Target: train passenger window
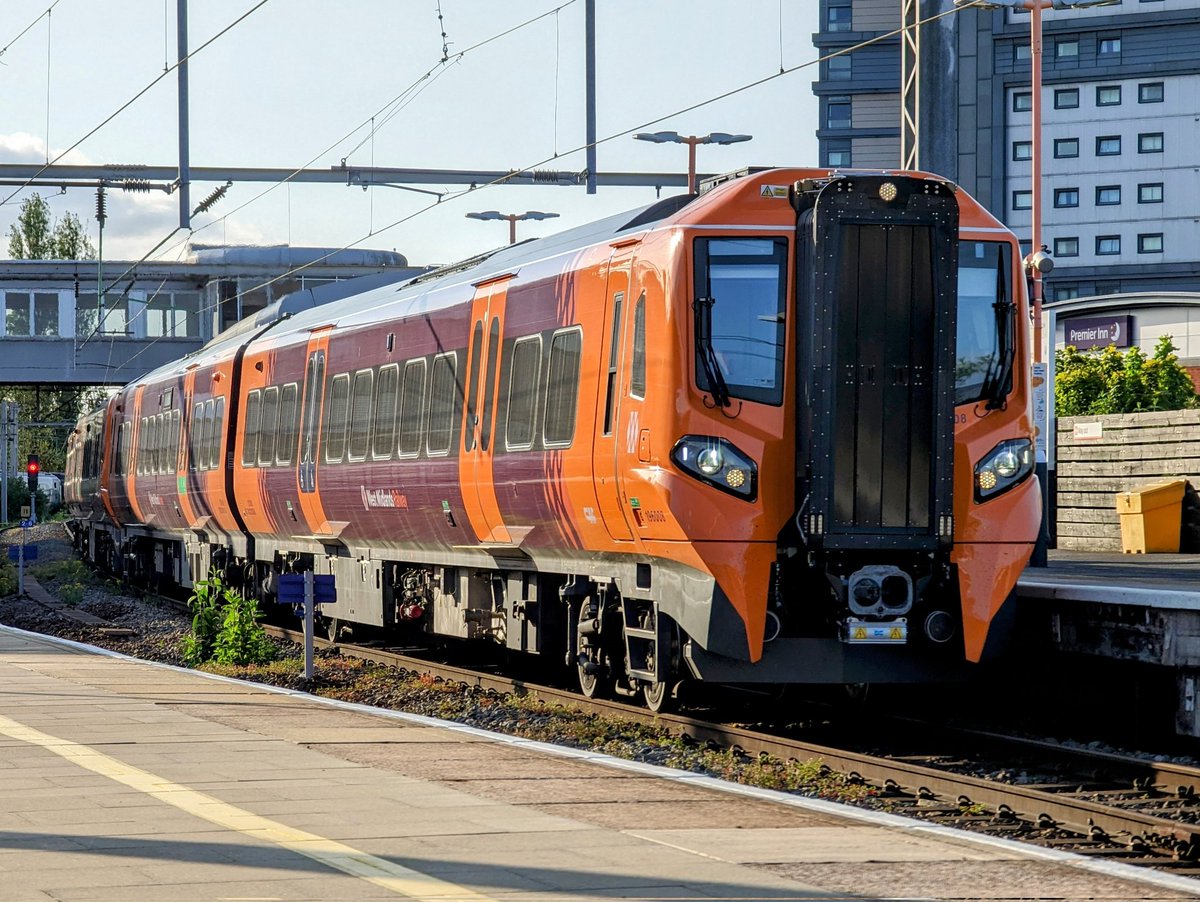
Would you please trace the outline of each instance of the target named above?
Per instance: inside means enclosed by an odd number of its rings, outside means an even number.
[[[537,387],[539,383],[542,344],[540,335],[519,340],[513,345],[505,431],[505,442],[507,450],[529,450],[533,443]]]
[[[212,466],[210,450],[212,442],[214,415],[214,401],[210,399],[205,403],[201,423],[201,430],[198,459],[198,469],[207,471]]]
[[[204,417],[203,413],[204,407],[203,403],[196,403],[194,407],[190,427],[190,454],[189,469],[193,471],[201,469],[199,455],[201,444],[201,436]]]
[[[487,369],[484,385],[485,395],[484,399],[480,441],[482,450],[486,452],[490,446],[494,400],[496,392],[496,377],[499,354],[500,320],[494,317],[489,332]]]
[[[355,461],[365,459],[368,450],[371,416],[372,393],[374,377],[373,370],[359,370],[355,375],[352,390],[349,430],[350,434],[348,450],[348,459]]]
[[[278,424],[279,402],[279,391],[277,387],[272,386],[264,389],[262,401],[261,423],[257,459],[259,466],[269,466],[273,464],[275,452],[274,444]]]
[[[644,290],[635,305],[633,334],[630,394],[637,398],[644,398],[646,391],[646,342],[645,309],[646,296]]]
[[[707,329],[711,347],[702,347],[702,335],[697,333],[696,362],[697,384],[702,391],[711,391],[723,381],[729,396],[775,405],[782,404],[784,355],[787,252],[786,238],[725,238],[697,239],[695,257],[697,298],[708,299],[710,322]],[[711,367],[719,367],[720,372],[709,374]]]
[[[287,465],[291,463],[298,439],[298,424],[297,420],[298,408],[298,383],[289,383],[281,388],[275,455],[276,464]]]
[[[372,429],[372,458],[377,459],[390,459],[395,438],[396,411],[399,382],[399,367],[395,363],[381,368],[377,382],[374,405],[374,421]]]
[[[579,385],[581,341],[581,329],[574,328],[552,335],[548,367],[546,399],[544,407],[543,439],[546,446],[566,447],[573,440]]]
[[[602,434],[611,436],[613,429],[613,419],[615,414],[619,356],[621,338],[622,310],[624,296],[623,292],[617,292],[613,299],[613,309],[609,359],[607,369],[605,409]]]
[[[481,320],[476,322],[473,333],[470,355],[470,365],[467,384],[466,419],[464,438],[464,450],[468,452],[473,451],[475,444],[476,411],[478,396],[478,374],[482,343],[483,324]]]
[[[998,376],[1012,350],[1014,329],[1010,272],[1010,247],[1007,243],[962,241],[960,245],[958,286],[955,405],[982,400],[990,393],[989,386]],[[1007,394],[1007,386],[1001,386],[1003,393]]]
[[[405,368],[399,410],[399,431],[397,448],[398,458],[413,458],[418,456],[420,448],[423,406],[427,365],[424,359],[407,362]]]
[[[324,447],[324,459],[326,463],[340,462],[344,456],[346,424],[348,405],[350,380],[348,374],[337,374],[332,379],[327,395],[323,426],[322,443]]]
[[[143,475],[146,473],[148,421],[148,417],[141,417],[139,426],[136,471],[137,475]]]
[[[170,466],[170,470],[173,475],[177,471],[179,464],[179,452],[181,437],[181,431],[182,415],[181,410],[176,409],[171,413],[172,421],[172,434]]]
[[[212,423],[211,439],[208,448],[209,469],[216,469],[222,465],[221,444],[223,437],[225,402],[224,396],[212,401],[207,402],[208,405],[214,405],[213,411],[210,415]]]
[[[257,459],[257,452],[261,413],[261,392],[257,389],[248,393],[246,403],[245,415],[243,431],[243,444],[242,465],[248,467],[255,466]]]
[[[460,388],[455,379],[456,363],[456,356],[452,354],[435,357],[432,368],[429,407],[429,418],[427,432],[427,451],[429,455],[443,455],[448,453],[452,444],[453,421],[456,395]]]
[[[151,452],[150,456],[151,472],[156,475],[162,473],[162,453],[164,429],[163,424],[163,416],[161,412],[152,418],[151,427]]]

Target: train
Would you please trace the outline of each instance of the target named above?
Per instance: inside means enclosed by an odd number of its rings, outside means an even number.
[[[1032,426],[1027,292],[1017,238],[955,183],[925,172],[771,168],[740,171],[631,212],[500,249],[393,284],[357,290],[351,281],[290,295],[221,333],[200,350],[128,384],[79,422],[69,441],[65,492],[80,553],[134,582],[186,588],[213,573],[267,605],[277,597],[280,575],[307,571],[335,577],[336,599],[318,612],[327,633],[370,627],[415,641],[480,640],[570,674],[587,695],[636,694],[654,711],[673,705],[683,684],[854,684],[935,680],[969,671],[1004,645],[1017,580],[1033,550],[1042,514]]]

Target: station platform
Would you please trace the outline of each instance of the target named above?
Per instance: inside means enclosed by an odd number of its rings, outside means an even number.
[[[1200,610],[1200,554],[1132,554],[1049,550],[1047,566],[1027,568],[1018,583],[1020,597],[1085,601]]]
[[[443,902],[597,900],[1010,899],[1014,898],[1175,900],[1200,897],[1200,881],[928,825],[920,822],[500,735],[418,716],[388,712],[134,660],[86,646],[0,627],[0,898],[8,902],[114,902],[416,899]]]

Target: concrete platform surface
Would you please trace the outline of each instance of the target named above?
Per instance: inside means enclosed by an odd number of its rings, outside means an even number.
[[[718,780],[507,737],[410,715],[394,714],[137,661],[0,626],[0,902],[115,902],[417,899],[432,902],[508,902],[611,899],[661,900],[1026,899],[1176,900],[1200,897],[1200,881],[1000,841],[843,806],[726,784]]]

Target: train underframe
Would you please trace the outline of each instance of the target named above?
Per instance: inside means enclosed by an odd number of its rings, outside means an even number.
[[[90,522],[75,532],[78,551],[130,582],[153,590],[190,589],[198,574],[219,573],[227,585],[259,600],[266,613],[274,607],[280,574],[311,571],[335,576],[337,602],[320,607],[318,623],[331,640],[345,627],[378,629],[405,643],[451,640],[482,642],[513,652],[540,656],[552,666],[574,671],[586,696],[640,696],[653,711],[672,706],[685,679],[732,684],[788,684],[902,682],[961,677],[963,668],[956,571],[944,555],[841,555],[792,554],[782,548],[772,578],[762,658],[754,662],[714,651],[717,630],[745,628],[723,594],[709,582],[705,620],[695,619],[700,595],[660,561],[593,560],[583,570],[567,561],[541,562],[458,556],[437,563],[375,559],[335,546],[307,549],[216,542],[207,537],[178,538],[120,530]],[[871,631],[857,640],[848,630],[883,626],[886,636]]]

